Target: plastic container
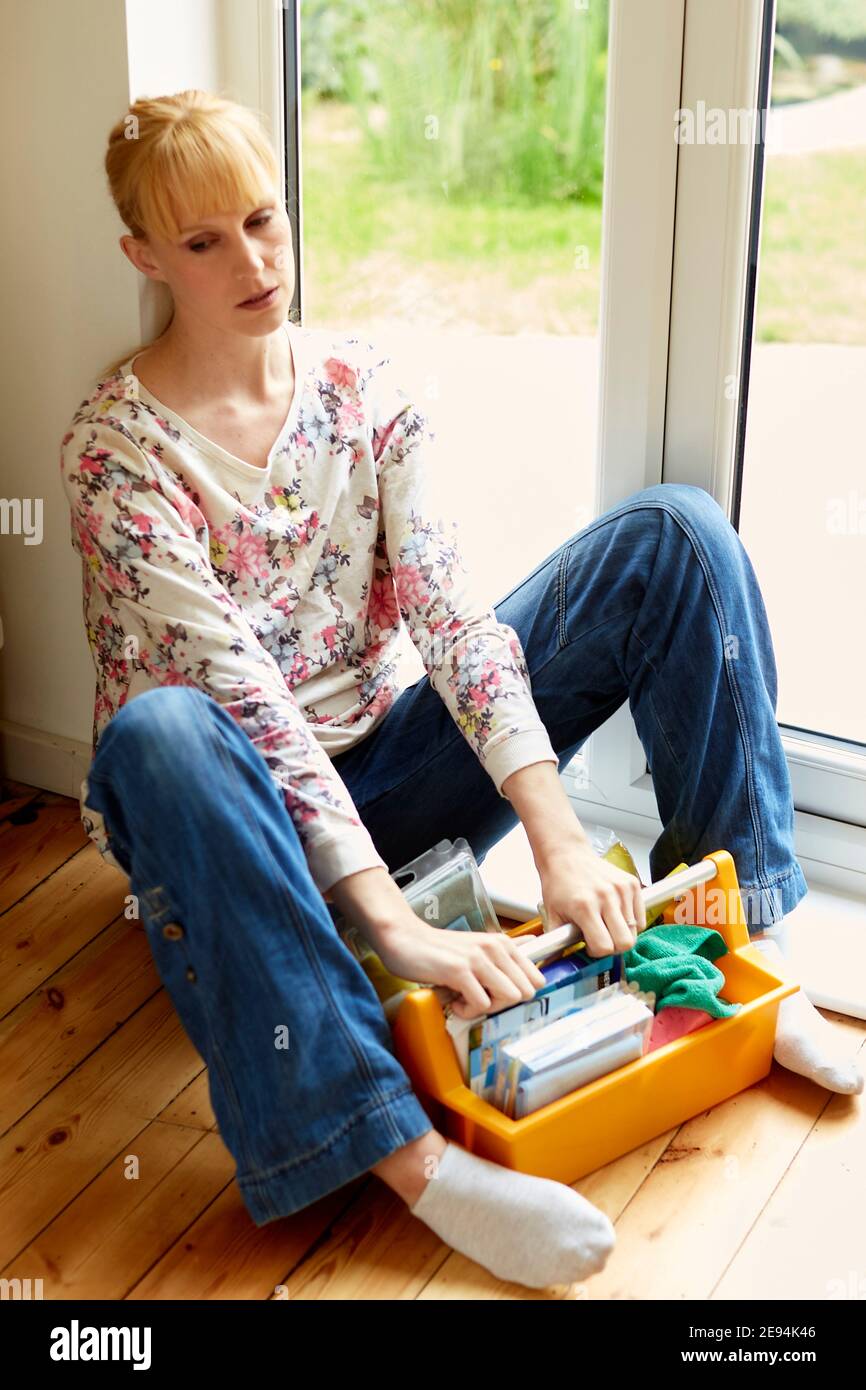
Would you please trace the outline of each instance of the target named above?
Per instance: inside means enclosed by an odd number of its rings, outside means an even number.
[[[465,838],[460,837],[453,842],[447,839],[440,840],[434,847],[393,872],[391,876],[418,917],[422,920],[445,929],[504,932],[488,895],[472,850]],[[338,932],[373,984],[388,1021],[392,1024],[406,993],[421,988],[417,983],[395,976],[388,971],[361,931],[346,922],[332,904],[330,910]]]
[[[719,997],[742,1006],[735,1016],[718,1019],[691,1034],[677,1038],[520,1119],[512,1119],[472,1092],[463,1082],[439,1000],[431,989],[418,989],[405,997],[392,1024],[395,1050],[432,1122],[444,1134],[472,1152],[507,1167],[569,1184],[762,1079],[771,1068],[779,1002],[796,991],[798,983],[782,980],[768,968],[764,955],[750,942],[732,855],[722,849],[704,857],[716,863],[716,873],[706,886],[713,894],[699,894],[690,922],[718,930],[728,944],[728,953],[713,961],[726,977]],[[513,936],[542,930],[539,916],[508,932]],[[672,924],[677,921],[675,902],[666,909],[661,920]],[[668,878],[688,868],[681,863]]]
[[[424,921],[447,929],[502,932],[502,927],[494,910],[469,843],[463,836],[452,842],[445,838],[416,858],[392,872],[392,877],[416,914]]]

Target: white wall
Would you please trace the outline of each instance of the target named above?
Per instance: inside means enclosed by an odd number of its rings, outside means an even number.
[[[0,448],[0,498],[30,500],[37,520],[41,501],[41,541],[27,545],[23,534],[0,534],[0,611],[5,641],[0,653],[0,748],[4,775],[77,798],[80,781],[89,766],[95,676],[83,625],[80,560],[71,547],[68,505],[60,482],[59,443],[78,404],[88,395],[101,365],[159,331],[161,310],[152,306],[150,285],[129,263],[117,243],[124,230],[109,196],[103,165],[107,134],[133,98],[200,85],[268,110],[273,99],[272,0],[0,0],[0,116],[5,137],[0,146],[0,177],[7,192],[0,227],[0,256],[4,272],[4,332],[0,345],[3,439]]]
[[[218,0],[127,0],[126,7],[129,44],[129,84],[133,98],[170,93],[188,88],[218,89],[222,77],[219,60]]]
[[[94,676],[82,619],[80,562],[71,549],[68,506],[60,484],[59,447],[71,414],[87,393],[89,375],[138,333],[138,296],[134,277],[117,245],[117,218],[105,189],[101,163],[108,130],[128,102],[126,26],[123,5],[114,0],[87,0],[33,5],[1,0],[0,114],[5,137],[0,147],[0,177],[7,192],[0,228],[0,258],[4,272],[4,329],[0,353],[4,429],[0,458],[2,496],[42,499],[43,531],[41,544],[25,545],[22,536],[0,535],[0,601],[5,641],[0,656],[0,708],[5,774],[76,796],[77,749],[63,740],[90,740]]]

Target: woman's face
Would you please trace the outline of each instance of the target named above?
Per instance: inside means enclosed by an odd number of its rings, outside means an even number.
[[[288,315],[293,294],[295,272],[290,223],[284,206],[278,201],[267,202],[239,213],[211,215],[198,224],[185,224],[176,241],[153,237],[141,242],[129,236],[121,238],[121,245],[134,264],[144,273],[169,285],[175,304],[175,316],[187,316],[215,327],[257,336],[271,332]],[[239,308],[241,302],[275,286],[274,298],[264,307],[254,310]]]

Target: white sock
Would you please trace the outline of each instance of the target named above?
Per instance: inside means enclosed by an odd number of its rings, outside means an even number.
[[[480,1157],[449,1141],[438,1162],[438,1175],[428,1179],[422,1195],[410,1209],[446,1243],[493,1273],[498,1279],[543,1289],[553,1284],[569,1284],[602,1270],[615,1243],[615,1229],[607,1216],[566,1184],[514,1171]]]
[[[774,1046],[774,1057],[782,1066],[807,1077],[835,1092],[858,1095],[864,1088],[864,1076],[857,1063],[823,1017],[812,1004],[802,987],[795,993],[780,1002]],[[789,962],[777,945],[781,934],[783,945],[787,944],[783,934],[774,932],[772,936],[754,940],[752,944],[764,953],[771,967],[780,977],[793,980],[796,976]]]

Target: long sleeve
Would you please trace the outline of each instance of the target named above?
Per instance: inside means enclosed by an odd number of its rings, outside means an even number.
[[[540,761],[559,762],[532,697],[530,677],[521,644],[514,628],[497,620],[494,609],[483,609],[470,597],[467,568],[460,552],[456,523],[433,518],[428,500],[428,470],[435,465],[434,432],[427,417],[401,388],[390,357],[374,357],[367,373],[366,389],[373,426],[373,451],[378,470],[380,525],[377,564],[391,567],[398,607],[431,682],[503,797],[502,782],[514,771]]]
[[[207,535],[202,515],[165,468],[143,451],[122,421],[94,423],[85,419],[69,431],[62,442],[61,469],[64,489],[71,508],[72,544],[84,560],[89,585],[98,585],[110,607],[112,630],[110,634],[87,631],[95,659],[122,663],[129,659],[156,684],[196,686],[223,705],[265,758],[301,840],[314,881],[323,893],[342,876],[369,867],[385,866],[343,782],[304,717],[277,664],[261,644],[237,604],[217,578],[198,534]]]

